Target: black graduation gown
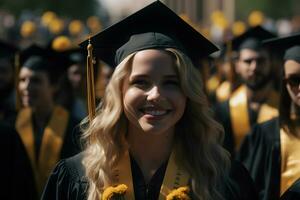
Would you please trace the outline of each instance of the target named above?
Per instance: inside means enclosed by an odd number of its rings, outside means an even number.
[[[10,143],[14,144],[8,149],[9,156],[4,159],[9,163],[10,169],[10,175],[9,180],[11,184],[7,187],[10,192],[10,197],[6,199],[15,200],[13,199],[34,200],[39,199],[35,184],[34,175],[29,158],[23,143],[18,133],[13,129],[14,134],[10,134],[6,133],[5,135],[9,135],[4,143]],[[65,136],[64,141],[60,154],[60,159],[70,157],[80,152],[79,139],[80,134],[78,126],[79,121],[76,119],[70,116]]]
[[[214,109],[215,113],[215,117],[217,121],[223,125],[225,133],[224,144],[223,143],[224,148],[228,150],[231,154],[234,159],[235,155],[235,144],[234,133],[232,128],[232,124],[230,114],[229,100],[228,100],[221,103],[215,105]],[[255,112],[248,108],[248,109],[250,124],[251,128],[255,123],[256,125],[256,121],[258,114],[259,113]]]
[[[60,161],[52,173],[45,188],[42,198],[44,200],[87,200],[88,183],[83,165],[81,164],[83,156],[82,153],[73,157],[66,159]],[[223,182],[219,184],[219,190],[226,200],[253,200],[257,199],[257,194],[254,188],[253,183],[246,169],[240,164],[233,161],[231,170],[228,177],[224,177]],[[164,164],[158,169],[147,187],[144,182],[143,177],[139,168],[133,159],[131,159],[131,165],[133,180],[133,184],[135,195],[135,199],[140,200],[157,200],[159,195],[160,189],[167,164]]]
[[[281,196],[280,200],[299,200],[300,198],[300,179],[298,179],[285,193]]]
[[[21,140],[18,134],[13,127],[6,124],[0,121],[0,132],[1,136],[0,143],[0,150],[1,162],[0,169],[1,171],[0,176],[2,184],[1,189],[0,195],[0,199],[7,199],[11,200],[20,199],[35,199],[36,193],[34,189],[34,183],[32,178],[30,174],[31,170],[30,164],[26,159],[26,153],[23,148]]]
[[[267,200],[279,199],[280,195],[281,160],[280,157],[281,152],[280,145],[280,133],[279,122],[278,118],[273,118],[275,119],[259,124],[255,125],[250,133],[246,137],[242,145],[239,153],[237,159],[239,160],[245,165],[253,179],[258,190],[260,199]]]
[[[9,125],[13,126],[17,114],[15,102],[15,92],[13,91],[5,97],[1,97],[0,100],[0,121],[3,122],[7,123]]]

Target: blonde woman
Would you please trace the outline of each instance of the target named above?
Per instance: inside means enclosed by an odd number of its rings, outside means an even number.
[[[61,161],[53,172],[44,191],[43,199],[86,199],[90,200],[103,199],[148,199],[152,200],[161,199],[256,199],[251,180],[245,169],[234,163],[230,172],[230,159],[227,152],[222,147],[223,131],[221,126],[214,121],[205,96],[202,89],[200,74],[194,66],[196,55],[194,51],[186,51],[197,47],[197,51],[201,50],[203,57],[216,49],[213,45],[161,3],[157,1],[148,6],[91,39],[91,43],[94,44],[97,55],[109,63],[113,57],[117,66],[108,85],[102,102],[95,117],[84,132],[85,150],[80,154],[70,159]],[[180,32],[171,27],[178,24]],[[101,49],[97,48],[97,44],[101,44]],[[110,40],[118,35],[117,40]],[[185,39],[179,37],[185,34]]]

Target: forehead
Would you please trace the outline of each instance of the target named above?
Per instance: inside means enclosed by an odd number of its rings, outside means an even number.
[[[25,75],[39,77],[44,77],[48,78],[48,75],[46,71],[42,70],[33,70],[29,68],[25,67],[22,67],[20,70],[20,75]]]
[[[240,56],[241,58],[256,57],[260,55],[259,52],[249,49],[244,49],[240,51]]]
[[[300,74],[300,63],[297,62],[292,60],[287,60],[284,64],[285,73],[288,77],[288,75],[296,74]]]
[[[132,63],[131,75],[138,73],[149,73],[154,72],[158,74],[174,74],[176,73],[175,68],[175,64],[174,57],[168,52],[163,50],[150,49],[137,52],[134,57]]]

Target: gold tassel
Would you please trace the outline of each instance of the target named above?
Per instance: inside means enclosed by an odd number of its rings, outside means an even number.
[[[87,47],[88,54],[87,57],[87,98],[89,121],[91,122],[95,116],[95,94],[94,77],[94,70],[93,61],[93,57],[92,50],[93,52],[93,47],[90,41],[90,37],[89,39],[89,43]]]
[[[20,62],[20,57],[19,53],[16,53],[14,58],[15,74],[15,91],[16,89],[15,105],[16,111],[19,111],[21,108],[20,96],[18,88],[19,78]]]

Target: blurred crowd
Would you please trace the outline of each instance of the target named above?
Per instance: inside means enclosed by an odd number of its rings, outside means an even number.
[[[87,20],[73,19],[58,15],[50,10],[40,14],[25,12],[17,17],[4,10],[0,10],[0,108],[0,129],[8,133],[4,140],[3,149],[8,148],[15,159],[7,158],[10,163],[1,170],[9,171],[6,178],[10,181],[10,189],[22,188],[21,193],[28,195],[29,199],[34,199],[42,193],[43,188],[52,169],[60,159],[72,156],[80,151],[80,139],[81,135],[78,124],[87,117],[89,112],[87,104],[92,103],[99,104],[115,67],[110,63],[105,63],[95,58],[93,53],[87,60],[88,52],[84,49],[79,48],[80,43],[108,27],[111,23],[96,16],[90,16]],[[204,89],[208,97],[209,103],[215,114],[215,119],[223,125],[226,134],[224,145],[234,158],[240,159],[248,168],[259,190],[263,193],[266,186],[258,185],[270,179],[260,180],[259,173],[251,171],[251,167],[264,168],[263,166],[254,166],[247,163],[257,155],[249,148],[248,141],[254,139],[247,135],[255,124],[278,118],[282,113],[278,110],[282,84],[290,84],[282,80],[282,52],[274,50],[273,45],[261,47],[264,40],[300,33],[300,16],[274,20],[258,10],[253,10],[245,21],[239,20],[230,22],[221,11],[215,11],[211,14],[209,22],[202,23],[194,22],[185,13],[179,16],[221,49],[221,50],[203,59],[199,59],[198,68],[204,81]],[[283,194],[298,178],[299,173],[292,178],[288,177],[289,183],[281,183],[285,188],[276,188],[276,192]],[[59,137],[45,127],[52,126],[63,133]],[[11,199],[17,198],[18,194],[10,191]],[[20,136],[13,138],[11,132],[18,132]],[[253,71],[249,73],[250,65],[254,66]],[[8,131],[7,124],[15,129]],[[250,44],[248,39],[257,39]],[[299,87],[299,80],[287,80],[296,82]],[[92,90],[96,94],[87,94]],[[251,49],[251,53],[244,51]],[[263,157],[259,162],[263,164]],[[22,171],[18,170],[22,166]],[[47,136],[48,140],[43,138]]]

